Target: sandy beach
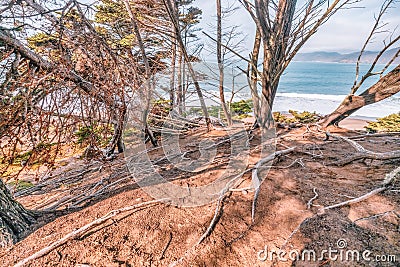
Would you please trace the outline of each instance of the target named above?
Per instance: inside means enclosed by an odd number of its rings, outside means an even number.
[[[350,117],[345,119],[339,123],[339,127],[344,128],[351,130],[364,130],[365,132],[365,128],[363,128],[369,124],[367,123],[373,120],[369,120],[357,118],[356,117],[354,118]]]

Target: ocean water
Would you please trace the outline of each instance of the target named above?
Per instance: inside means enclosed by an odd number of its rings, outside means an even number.
[[[329,114],[335,110],[349,92],[355,80],[356,64],[338,63],[306,62],[292,62],[282,76],[280,81],[278,90],[273,107],[273,111],[288,112],[290,109],[300,111],[307,111],[316,112],[320,114]],[[214,63],[209,63],[201,62],[193,65],[196,72],[200,74],[198,79],[208,106],[215,105],[219,105],[218,80],[218,65]],[[251,99],[251,94],[249,89],[246,75],[242,71],[247,66],[235,66],[225,69],[224,77],[225,93],[225,98],[228,102],[232,95],[232,88],[235,93],[232,100],[237,101]],[[400,94],[377,103],[362,108],[351,116],[356,117],[361,117],[371,119],[386,116],[390,114],[400,112]],[[192,84],[189,88],[186,108],[199,106],[198,98]],[[375,77],[370,77],[358,91],[359,94],[379,80],[379,76]],[[169,84],[169,75],[161,75],[158,83],[165,88],[165,84]],[[360,67],[360,77],[365,73],[370,66],[369,64],[362,64]],[[162,97],[168,98],[167,90]],[[383,66],[376,66],[376,70]]]
[[[287,69],[281,79],[273,109],[276,111],[286,111],[289,109],[315,111],[322,114],[329,114],[336,108],[350,91],[355,79],[355,64],[333,63],[309,62],[292,62]],[[396,94],[395,96],[374,104],[365,107],[356,112],[353,116],[373,118],[382,117],[394,113],[400,112],[400,94]],[[377,81],[380,77],[370,77],[358,91],[358,94],[362,92]],[[360,67],[360,76],[367,71],[370,66],[369,64],[362,64]],[[377,66],[376,70],[383,66]]]

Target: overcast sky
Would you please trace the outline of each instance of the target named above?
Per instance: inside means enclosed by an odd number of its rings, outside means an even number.
[[[370,31],[374,23],[374,15],[378,14],[383,0],[365,0],[355,5],[357,8],[341,10],[336,14],[324,25],[320,29],[307,43],[300,52],[325,51],[333,51],[345,53],[359,51]],[[242,7],[230,19],[225,25],[234,24],[241,26],[242,31],[249,35],[245,42],[245,47],[250,48],[252,44],[254,32],[254,24],[251,18]],[[215,19],[216,6],[215,5],[215,0],[196,0],[193,5],[200,7],[203,11],[203,18],[200,26],[206,31],[211,32],[209,25],[211,23],[216,24]],[[393,30],[396,26],[400,26],[400,4],[398,3],[385,15],[384,22],[390,23],[386,26]],[[382,40],[388,34],[380,34],[372,44],[368,48],[368,50],[379,50],[382,45]],[[247,55],[249,50],[243,53]],[[236,0],[229,0],[232,3]],[[223,0],[223,4],[227,2]]]

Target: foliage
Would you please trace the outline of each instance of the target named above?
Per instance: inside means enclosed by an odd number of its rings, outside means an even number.
[[[364,127],[370,132],[400,132],[400,113],[396,113],[398,114],[392,114],[382,118],[378,118],[376,122],[369,122],[367,126]]]
[[[126,139],[138,134],[139,133],[139,129],[138,131],[137,129],[132,127],[133,128],[124,129],[123,136]]]
[[[171,102],[170,100],[166,100],[162,98],[161,98],[157,100],[155,100],[151,103],[153,104],[150,112],[150,116],[153,115],[154,115],[161,117],[167,117],[171,110]],[[150,124],[152,123],[151,118],[149,122]]]
[[[57,40],[56,36],[55,36],[40,32],[27,38],[29,48],[37,50],[37,48],[42,47],[47,47],[57,45]]]
[[[153,108],[155,107],[159,107],[165,109],[166,112],[169,112],[171,109],[171,101],[169,100],[163,99],[165,98],[159,98],[161,99],[155,100],[151,103],[153,103]]]
[[[75,133],[75,135],[77,138],[77,143],[81,145],[94,144],[101,145],[105,145],[109,141],[109,137],[106,137],[112,134],[112,128],[108,126],[105,126],[93,124],[94,125],[83,126],[78,129]]]
[[[300,113],[296,111],[292,110],[289,110],[289,112],[292,116],[292,117],[281,114],[283,113],[277,112],[273,112],[273,115],[275,122],[280,123],[288,123],[286,124],[295,123],[306,123],[304,124],[311,123],[315,123],[320,120],[321,116],[315,112],[312,112],[304,111]]]
[[[82,144],[86,142],[92,140],[96,140],[97,142],[100,138],[96,132],[95,131],[93,126],[81,126],[75,133],[76,137],[78,138],[77,141],[78,144]]]
[[[252,112],[253,104],[252,105],[252,100],[243,100],[236,102],[232,102],[230,106],[232,112],[238,115],[241,115],[246,114]]]
[[[287,117],[289,116],[284,115],[280,112],[273,112],[273,117],[275,122],[278,123],[295,123],[296,121],[296,119],[292,117]]]
[[[321,119],[322,117],[318,114],[316,112],[312,112],[304,111],[300,113],[297,113],[299,112],[293,110],[289,110],[289,113],[293,115],[296,120],[301,123],[315,123]]]
[[[251,113],[253,105],[252,104],[252,100],[241,100],[237,102],[233,102],[230,104],[230,108],[233,114],[236,115],[235,118],[240,119],[244,118],[249,117],[248,113]],[[223,120],[225,117],[221,106],[209,106],[207,108],[210,116],[215,117],[221,117]],[[202,114],[202,112],[201,108],[193,107],[188,111],[187,115],[198,115]]]
[[[16,156],[13,161],[13,164],[22,164],[20,163],[25,162],[29,160],[33,153],[33,150],[31,150]]]
[[[236,119],[241,120],[242,119],[251,117],[251,115],[249,114],[243,114],[239,115],[233,116],[233,119]]]

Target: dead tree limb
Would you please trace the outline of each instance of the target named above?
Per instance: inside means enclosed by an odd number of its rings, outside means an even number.
[[[384,216],[388,214],[394,214],[394,210],[390,210],[392,211],[388,211],[376,214],[366,217],[359,218],[353,221],[353,223],[355,223],[359,221],[366,220],[374,219],[379,217]]]
[[[333,112],[320,121],[320,124],[323,128],[333,124],[337,124],[341,121],[349,116],[364,106],[372,104],[378,102],[394,95],[400,91],[400,65],[397,65],[394,69],[384,76],[376,83],[359,95],[348,95],[334,112]]]
[[[379,133],[367,134],[359,135],[348,137],[350,139],[356,139],[372,137],[382,137],[399,136],[400,138],[400,132],[390,132],[386,133]]]
[[[363,153],[367,151],[366,149],[359,144],[357,142],[345,137],[336,135],[332,135],[330,132],[326,132],[327,140],[330,136],[331,137],[337,140],[343,140],[347,142],[348,143],[359,152]]]
[[[358,153],[351,156],[345,159],[337,161],[333,163],[329,164],[330,165],[343,166],[351,163],[357,160],[365,159],[378,160],[384,160],[399,159],[400,157],[400,150],[396,150],[398,151],[395,151],[380,153],[368,151],[364,153]]]

